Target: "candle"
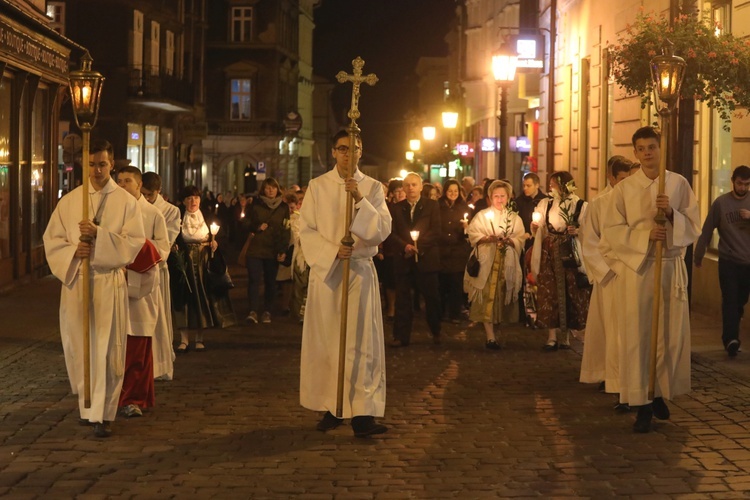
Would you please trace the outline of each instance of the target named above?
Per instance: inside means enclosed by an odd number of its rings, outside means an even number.
[[[486,218],[489,222],[493,232],[493,235],[495,235],[495,231],[493,222],[494,220],[494,212],[493,210],[489,210],[484,213],[484,214]]]
[[[540,212],[534,211],[532,214],[532,220],[533,222],[538,224],[540,221],[542,217],[542,215]]]
[[[410,230],[410,235],[413,241],[414,241],[415,255],[415,262],[418,262],[418,250],[417,243],[419,236],[420,232],[417,230],[412,230],[411,232]]]
[[[215,236],[218,232],[220,228],[220,226],[214,222],[212,222],[209,228],[212,235]]]
[[[468,204],[468,207],[472,209],[473,211],[475,207],[473,204],[472,204]]]
[[[463,220],[468,220],[468,215],[470,214],[466,213],[465,212]]]

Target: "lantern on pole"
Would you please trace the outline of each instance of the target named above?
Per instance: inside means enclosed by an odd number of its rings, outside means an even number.
[[[673,55],[673,44],[667,39],[662,55],[654,57],[650,62],[651,74],[659,112],[661,119],[661,133],[658,193],[665,194],[665,173],[668,159],[672,157],[668,154],[671,123],[685,73],[686,63],[684,59]],[[652,328],[648,393],[648,398],[653,401],[655,392],[656,364],[656,354],[658,342],[659,318],[661,294],[661,286],[663,241],[657,240],[655,250],[655,264],[654,271],[655,283],[652,310]],[[667,218],[663,210],[659,209],[654,219],[657,225],[665,226]]]
[[[499,98],[499,110],[500,146],[498,149],[498,170],[497,174],[498,178],[505,178],[507,175],[506,169],[508,140],[507,125],[507,113],[508,91],[514,81],[515,77],[517,62],[517,56],[509,53],[506,51],[493,56],[492,59],[492,69],[494,78],[499,88],[500,93]]]
[[[98,115],[103,78],[101,74],[91,69],[93,60],[87,50],[81,58],[81,69],[69,72],[69,84],[75,121],[82,133],[82,220],[88,220],[89,194],[89,178],[88,173],[89,163],[90,133],[96,122]],[[81,265],[82,269],[81,277],[83,284],[83,322],[84,402],[84,408],[91,408],[91,389],[90,330],[90,261],[87,257],[82,259]],[[91,243],[91,237],[81,235],[80,240],[87,243]]]

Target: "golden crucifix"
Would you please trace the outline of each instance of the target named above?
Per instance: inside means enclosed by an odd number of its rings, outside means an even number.
[[[356,122],[360,115],[358,107],[360,94],[360,85],[365,82],[372,87],[378,80],[376,74],[362,75],[362,69],[365,63],[359,56],[352,61],[353,68],[353,74],[348,74],[344,71],[340,71],[336,76],[339,83],[351,82],[353,84],[351,106],[348,115],[351,121],[348,128],[349,136],[349,159],[344,178],[349,178],[354,174],[361,152],[357,146],[357,142],[361,132]],[[346,344],[348,313],[348,299],[350,264],[349,258],[343,260],[342,287],[342,298],[340,332],[336,417],[343,418],[343,403],[346,350]],[[353,200],[351,195],[346,197],[345,234],[341,241],[342,245],[351,247],[354,243],[351,232]]]

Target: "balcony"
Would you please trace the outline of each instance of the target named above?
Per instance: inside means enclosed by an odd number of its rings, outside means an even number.
[[[209,135],[231,135],[262,136],[283,135],[283,126],[278,122],[270,120],[229,121],[217,121],[209,122],[208,127],[208,131]]]
[[[187,111],[193,106],[194,98],[193,85],[173,75],[170,75],[152,68],[146,67],[142,68],[128,68],[128,97],[137,99],[140,104],[169,111]]]

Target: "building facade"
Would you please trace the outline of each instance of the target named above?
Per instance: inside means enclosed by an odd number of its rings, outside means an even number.
[[[47,3],[58,5],[62,12],[66,34],[88,47],[94,60],[93,68],[105,76],[98,122],[91,136],[107,139],[113,144],[117,166],[131,164],[146,172],[156,172],[162,177],[164,193],[175,199],[180,188],[187,184],[202,185],[201,168],[201,148],[205,130],[203,116],[203,71],[206,0],[168,0],[157,2],[146,0],[67,0]],[[63,123],[63,134],[77,132],[68,108],[68,123]],[[80,151],[64,151],[74,158]]]
[[[216,192],[249,193],[256,191],[260,181],[268,176],[276,177],[282,185],[289,185],[311,176],[310,160],[312,149],[312,29],[312,9],[317,2],[307,0],[258,0],[242,3],[225,0],[216,0],[209,3],[206,39],[206,124],[208,133],[203,142],[203,159],[205,174]]]
[[[60,141],[60,109],[68,97],[68,73],[71,60],[77,60],[85,51],[84,47],[66,38],[53,28],[53,22],[47,14],[55,15],[55,10],[49,11],[43,0],[0,2],[0,290],[46,273],[42,236],[50,215],[59,196],[58,175],[58,145]]]
[[[639,96],[629,95],[615,83],[611,70],[610,49],[641,10],[667,16],[680,9],[699,8],[699,13],[721,23],[722,28],[741,38],[750,34],[750,0],[679,1],[675,0],[583,0],[574,2],[559,0],[506,1],[484,0],[465,0],[459,10],[466,17],[463,26],[466,50],[452,56],[466,59],[459,77],[465,96],[465,132],[475,144],[486,134],[495,135],[496,100],[490,67],[492,55],[502,47],[508,34],[525,32],[545,36],[544,63],[541,72],[519,74],[509,90],[508,117],[510,135],[525,134],[531,146],[525,166],[523,156],[507,148],[509,169],[504,173],[518,189],[523,167],[538,171],[543,183],[554,170],[571,171],[584,197],[592,200],[606,185],[606,160],[615,153],[633,158],[631,137],[636,128],[658,121],[653,108],[642,109]],[[693,165],[680,166],[691,182],[704,217],[715,198],[731,189],[730,175],[733,168],[745,162],[750,151],[750,124],[745,120],[734,118],[729,131],[725,131],[717,112],[698,102],[695,109],[695,130],[693,138]],[[693,307],[711,312],[720,312],[716,259],[707,263],[693,274]],[[501,174],[493,168],[494,154],[481,154],[477,159],[477,177],[496,177]]]

